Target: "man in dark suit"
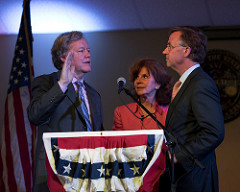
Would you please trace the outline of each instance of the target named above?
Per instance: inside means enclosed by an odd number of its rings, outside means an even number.
[[[167,66],[176,71],[180,76],[178,83],[178,92],[173,93],[173,97],[168,111],[165,124],[166,128],[178,141],[175,148],[174,164],[175,162],[176,192],[208,192],[213,191],[217,192],[219,190],[218,183],[218,174],[216,160],[215,149],[223,141],[224,135],[224,123],[218,90],[214,82],[203,70],[199,65],[204,59],[206,53],[207,37],[198,29],[194,27],[176,27],[171,30],[167,46],[163,53],[166,57]],[[184,152],[184,148],[194,157],[199,160],[204,167],[203,169],[187,154]],[[168,159],[171,159],[170,154]]]
[[[37,145],[35,166],[34,173],[34,191],[48,191],[46,175],[45,158],[45,153],[42,140],[42,136],[43,132],[58,132],[81,131],[87,131],[89,126],[91,131],[99,131],[103,130],[102,105],[100,96],[95,89],[94,89],[84,81],[85,74],[91,71],[91,64],[90,49],[88,44],[81,32],[75,31],[61,34],[55,41],[51,50],[52,58],[54,65],[59,71],[47,75],[43,75],[35,78],[32,84],[32,96],[30,104],[28,107],[28,115],[30,122],[38,126]],[[84,99],[79,98],[79,89],[80,89]],[[75,82],[81,83],[83,85],[79,88]],[[85,105],[85,114],[82,106],[82,101]]]

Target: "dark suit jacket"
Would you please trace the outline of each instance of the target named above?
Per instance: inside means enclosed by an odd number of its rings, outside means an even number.
[[[200,68],[197,68],[189,75],[171,104],[168,111],[165,125],[167,130],[175,136],[180,144],[176,144],[175,153],[178,162],[175,166],[177,185],[177,192],[180,191],[186,192],[191,191],[191,192],[196,191],[202,192],[203,191],[218,191],[218,175],[216,162],[215,149],[222,141],[224,137],[224,123],[218,90],[213,80]],[[181,147],[181,144],[206,167],[202,169],[194,163],[194,161],[186,155]]]
[[[37,145],[35,167],[35,172],[34,176],[35,180],[35,188],[41,188],[42,183],[46,188],[46,178],[45,157],[45,153],[43,145],[42,136],[43,132],[57,132],[80,131],[87,131],[85,120],[84,120],[79,100],[76,92],[72,83],[69,84],[66,92],[63,94],[57,82],[60,77],[61,71],[53,73],[49,75],[43,75],[35,78],[32,84],[32,98],[29,106],[28,107],[28,115],[30,122],[38,126],[37,139]],[[99,131],[103,130],[102,108],[100,95],[94,89],[84,82],[85,85],[90,107],[92,123],[92,127],[94,131]]]

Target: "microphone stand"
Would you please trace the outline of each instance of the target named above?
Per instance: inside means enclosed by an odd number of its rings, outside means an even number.
[[[158,121],[156,117],[151,114],[153,113],[151,113],[133,96],[129,90],[123,87],[122,88],[118,93],[120,94],[121,91],[124,90],[124,92],[132,98],[147,114],[164,130],[164,134],[168,139],[166,140],[168,140],[166,144],[171,155],[171,161],[170,159],[171,165],[171,192],[175,192],[176,190],[175,176],[174,167],[174,160],[175,148],[176,144],[179,144],[177,138],[166,130],[165,126],[164,126]],[[202,169],[204,169],[205,168],[200,161],[193,156],[182,144],[181,146],[182,148],[187,155],[191,157],[192,160]]]

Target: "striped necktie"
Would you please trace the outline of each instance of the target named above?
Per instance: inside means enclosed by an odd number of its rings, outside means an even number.
[[[179,79],[174,85],[172,93],[171,101],[171,103],[177,94],[179,90],[181,83],[181,82]]]
[[[84,117],[87,127],[87,131],[92,131],[91,123],[88,111],[85,100],[82,90],[83,86],[83,83],[82,83],[78,81],[76,81],[77,91],[77,93],[81,102],[81,108],[84,115]]]

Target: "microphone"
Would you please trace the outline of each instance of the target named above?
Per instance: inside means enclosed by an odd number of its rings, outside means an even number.
[[[120,94],[120,93],[123,89],[123,88],[126,83],[126,79],[124,77],[120,77],[117,79],[118,89],[118,94]]]

